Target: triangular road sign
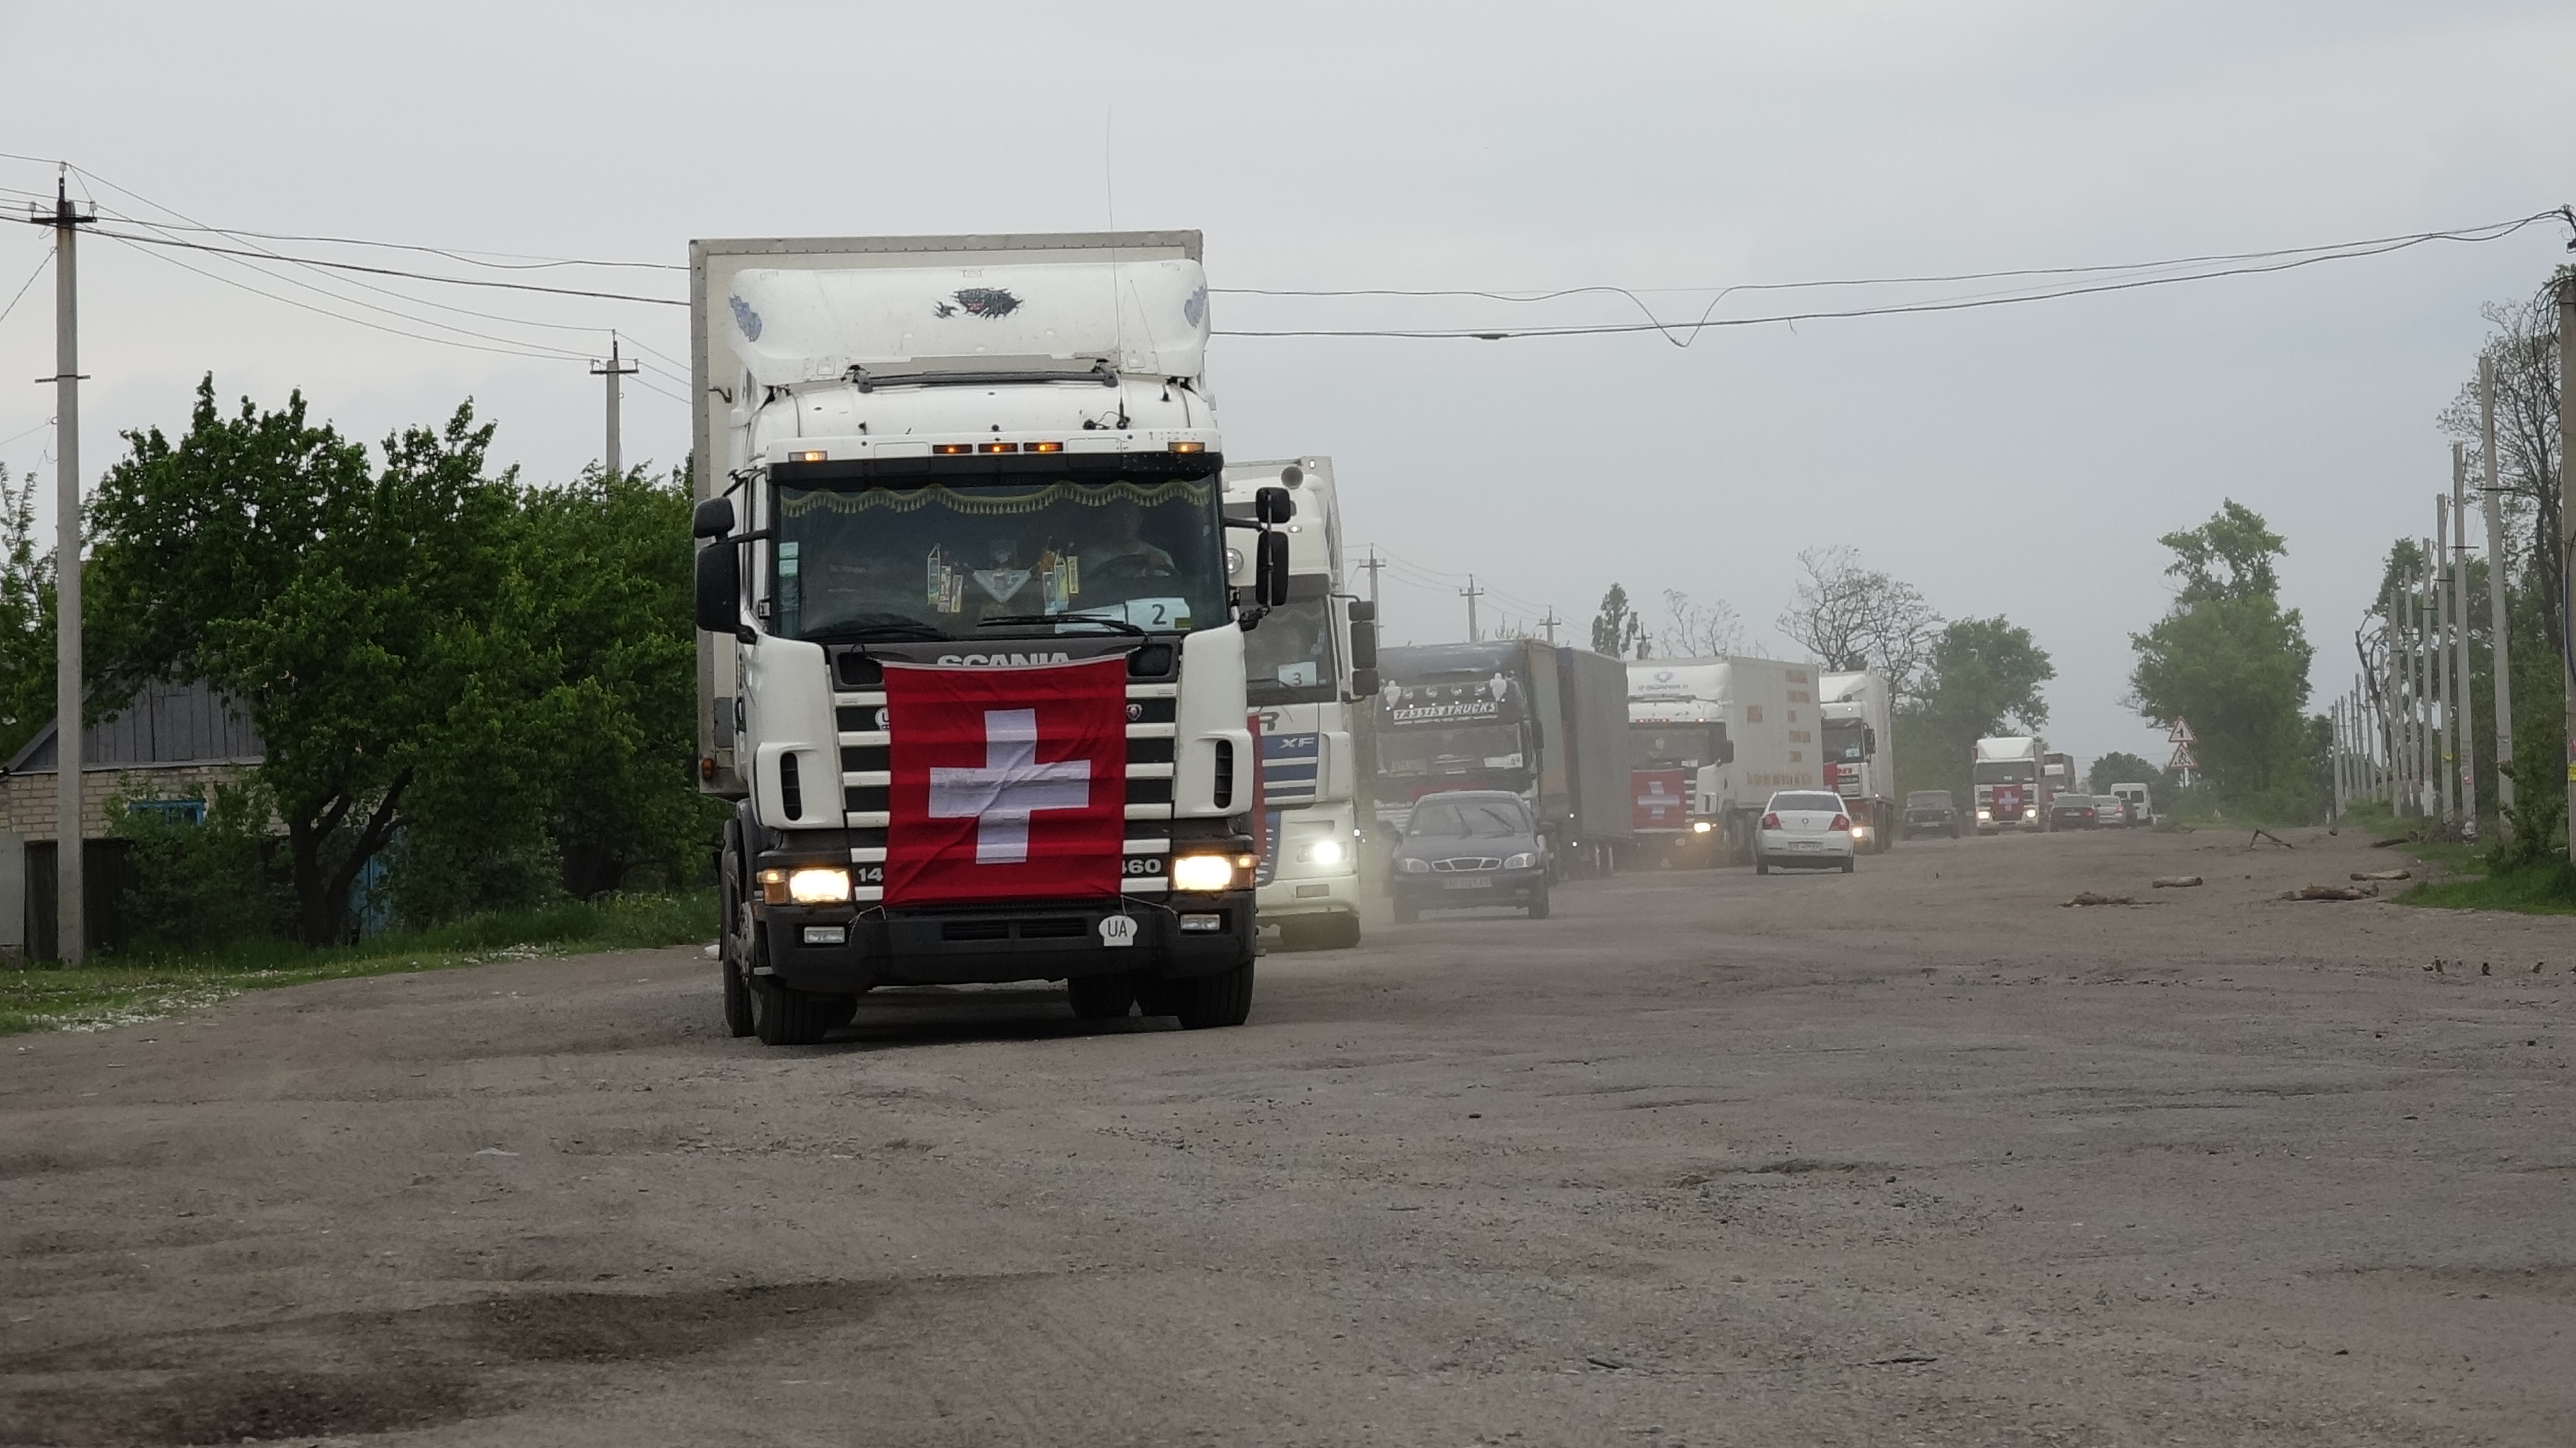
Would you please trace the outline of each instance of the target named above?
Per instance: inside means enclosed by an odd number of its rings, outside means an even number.
[[[2173,729],[2169,734],[2167,742],[2186,745],[2196,742],[2186,719],[2177,718]]]

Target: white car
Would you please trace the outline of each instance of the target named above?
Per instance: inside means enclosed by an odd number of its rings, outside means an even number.
[[[1773,867],[1837,867],[1844,873],[1853,872],[1856,853],[1851,819],[1845,811],[1845,802],[1836,794],[1820,791],[1781,791],[1769,798],[1755,842],[1755,873],[1768,874]]]

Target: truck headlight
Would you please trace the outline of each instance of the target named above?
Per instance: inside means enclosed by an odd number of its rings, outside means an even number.
[[[1976,811],[1976,819],[1981,822],[1992,822],[1992,810],[1982,808]]]
[[[1711,822],[1704,820],[1692,822],[1692,832],[1698,834],[1704,834],[1712,832],[1713,826]]]
[[[1235,864],[1229,856],[1214,854],[1193,854],[1178,857],[1172,862],[1171,877],[1172,889],[1188,892],[1213,892],[1225,890],[1233,884]]]
[[[1328,865],[1340,864],[1345,857],[1345,848],[1338,840],[1326,839],[1310,843],[1301,850],[1298,857],[1301,862]]]
[[[790,872],[786,883],[789,897],[794,903],[808,905],[834,904],[849,901],[851,894],[850,871],[840,868],[804,868]]]
[[[1504,860],[1503,867],[1508,870],[1517,870],[1533,868],[1539,863],[1539,856],[1533,852],[1525,852],[1512,855]]]

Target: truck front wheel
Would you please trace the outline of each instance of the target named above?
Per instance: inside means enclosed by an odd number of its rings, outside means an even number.
[[[1248,1018],[1254,983],[1254,964],[1250,962],[1217,974],[1157,983],[1147,1009],[1174,1017],[1184,1030],[1239,1026]]]
[[[798,991],[766,978],[753,981],[751,989],[757,1038],[766,1046],[810,1045],[820,1043],[836,1023],[832,1015],[841,998]]]

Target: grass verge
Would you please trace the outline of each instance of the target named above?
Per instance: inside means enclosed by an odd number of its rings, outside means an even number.
[[[243,942],[212,954],[177,958],[110,958],[101,964],[75,969],[47,964],[0,970],[0,1035],[42,1030],[95,1030],[166,1017],[219,1002],[243,991],[360,976],[457,968],[503,960],[682,944],[714,938],[716,921],[712,891],[674,897],[634,896],[563,904],[539,910],[477,916],[425,931],[381,936],[355,944],[313,951],[278,941]]]
[[[2426,883],[2398,897],[2399,903],[2440,908],[2501,910],[2541,914],[2576,914],[2576,865],[2562,860],[2534,863],[2508,871]]]

